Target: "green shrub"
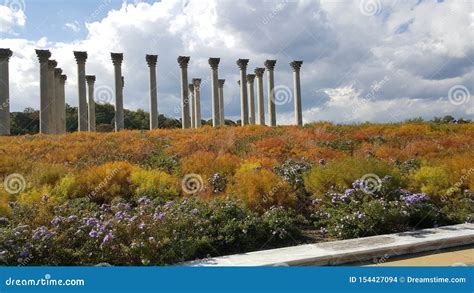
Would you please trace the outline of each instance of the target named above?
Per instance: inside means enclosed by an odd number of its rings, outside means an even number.
[[[394,166],[379,160],[371,158],[350,158],[345,160],[328,162],[326,165],[313,167],[313,168],[304,178],[305,187],[307,191],[317,197],[321,196],[328,191],[341,191],[350,187],[353,181],[367,174],[374,174],[381,178],[387,175],[391,176],[398,186],[404,186],[403,181],[399,172]]]
[[[441,167],[432,167],[424,166],[419,169],[412,177],[411,183],[411,187],[416,190],[420,190],[423,192],[439,197],[445,195],[451,186],[449,179],[449,175],[445,169]]]

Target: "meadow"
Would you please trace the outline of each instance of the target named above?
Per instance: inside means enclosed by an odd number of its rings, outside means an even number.
[[[168,265],[198,258],[312,242],[361,237],[472,221],[474,214],[474,123],[409,122],[396,124],[375,124],[339,125],[321,122],[298,127],[293,126],[269,127],[258,126],[188,129],[163,129],[152,131],[124,131],[117,133],[71,133],[64,135],[26,135],[0,138],[0,175],[4,182],[0,192],[0,265]]]

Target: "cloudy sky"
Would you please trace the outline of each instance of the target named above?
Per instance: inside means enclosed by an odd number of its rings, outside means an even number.
[[[189,78],[203,78],[202,95],[203,118],[210,118],[210,67],[207,61],[209,57],[220,57],[219,78],[225,78],[225,110],[227,118],[237,119],[240,113],[237,58],[250,58],[248,70],[253,72],[255,67],[262,67],[265,59],[276,59],[275,82],[277,88],[277,120],[279,124],[293,124],[292,72],[288,63],[293,60],[304,60],[301,71],[303,113],[304,121],[325,120],[347,123],[358,121],[386,122],[421,116],[425,118],[446,115],[474,119],[474,0],[435,1],[381,0],[344,1],[331,0],[229,0],[145,1],[87,0],[77,1],[43,0],[0,0],[0,48],[11,48],[14,54],[10,61],[11,111],[19,111],[27,107],[39,108],[39,65],[34,49],[39,48],[50,49],[54,58],[68,77],[66,92],[68,104],[77,105],[77,76],[73,50],[87,50],[89,55],[86,65],[87,74],[96,75],[96,101],[113,103],[113,67],[109,52],[124,52],[123,73],[125,77],[124,102],[126,108],[148,110],[148,70],[144,54],[158,54],[157,74],[158,78],[159,112],[169,116],[180,117],[179,69],[176,59],[179,55],[190,55]]]

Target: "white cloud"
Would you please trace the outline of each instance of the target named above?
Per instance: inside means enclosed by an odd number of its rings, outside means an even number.
[[[78,21],[76,21],[69,23],[65,23],[65,28],[72,31],[77,33],[78,32],[81,30],[81,27]]]
[[[218,76],[225,79],[225,116],[236,120],[240,115],[237,58],[249,58],[248,74],[256,67],[262,67],[265,59],[276,58],[275,84],[292,87],[292,73],[288,64],[293,59],[305,60],[301,70],[304,120],[363,121],[394,121],[416,116],[432,117],[448,114],[473,118],[472,102],[460,105],[447,104],[447,95],[450,88],[456,85],[465,85],[473,94],[474,74],[474,46],[472,42],[472,6],[469,1],[423,2],[417,5],[406,1],[384,1],[379,14],[370,17],[361,13],[358,2],[308,1],[177,1],[165,0],[158,3],[123,4],[120,9],[110,11],[104,19],[85,24],[88,34],[86,39],[69,43],[53,43],[44,38],[38,41],[2,39],[3,46],[11,48],[15,54],[10,61],[12,110],[22,110],[26,105],[38,108],[39,96],[38,82],[39,68],[34,51],[36,47],[49,48],[67,76],[67,102],[77,106],[76,66],[72,50],[87,50],[89,54],[86,66],[87,74],[96,74],[96,85],[113,89],[113,68],[109,52],[124,52],[123,72],[125,79],[125,107],[148,109],[148,71],[144,54],[158,54],[157,74],[158,78],[159,112],[179,117],[179,69],[176,59],[178,55],[190,55],[189,80],[194,77],[203,78],[202,95],[203,117],[210,118],[210,68],[207,61],[208,57],[221,57]],[[293,123],[293,103],[277,106],[278,123]],[[374,93],[373,85],[381,85]]]
[[[22,27],[25,25],[26,17],[23,11],[21,10],[17,10],[9,8],[11,7],[0,5],[0,33],[12,33],[14,28],[17,27]]]

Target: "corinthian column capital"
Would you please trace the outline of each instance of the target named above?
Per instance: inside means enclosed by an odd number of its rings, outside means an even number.
[[[54,60],[49,60],[48,63],[48,67],[51,69],[55,69],[57,65],[57,62]]]
[[[247,82],[252,83],[253,83],[256,75],[254,74],[247,74],[247,77],[246,75]]]
[[[255,68],[254,72],[257,77],[262,77],[264,73],[265,69],[266,68]]]
[[[111,58],[114,66],[115,65],[121,65],[123,60],[123,53],[111,53]]]
[[[190,62],[190,57],[188,56],[179,56],[177,59],[178,65],[179,63],[180,68],[187,68],[188,66],[189,60]]]
[[[41,63],[47,62],[51,56],[51,52],[48,50],[41,50],[37,49],[35,50],[39,61]]]
[[[199,89],[201,84],[201,79],[199,78],[193,78],[192,80],[192,84],[193,84],[195,88]]]
[[[238,59],[236,62],[236,63],[239,67],[242,70],[246,70],[249,60],[250,59]]]
[[[220,63],[220,58],[209,58],[208,60],[209,64],[211,67],[211,69],[216,70],[218,69],[219,61]]]
[[[294,61],[290,62],[290,65],[294,72],[295,71],[299,71],[303,63],[303,61]]]
[[[276,64],[276,60],[266,60],[264,63],[264,64],[268,71],[269,70],[274,70],[274,68]]]
[[[94,84],[95,80],[96,80],[96,76],[94,75],[86,75],[86,80],[89,85],[92,84]]]
[[[158,55],[146,55],[146,61],[149,67],[155,67],[157,62]]]
[[[218,82],[219,87],[222,88],[224,86],[225,80],[226,79],[219,79]]]
[[[60,77],[62,73],[62,69],[58,68],[56,68],[55,67],[54,72],[55,77],[59,78]]]
[[[0,60],[4,60],[6,59],[8,61],[10,57],[11,57],[13,53],[10,49],[6,48],[2,48],[1,50],[0,48]]]
[[[86,51],[75,51],[73,52],[75,57],[76,61],[77,64],[81,63],[85,63],[88,57],[88,55]]]

